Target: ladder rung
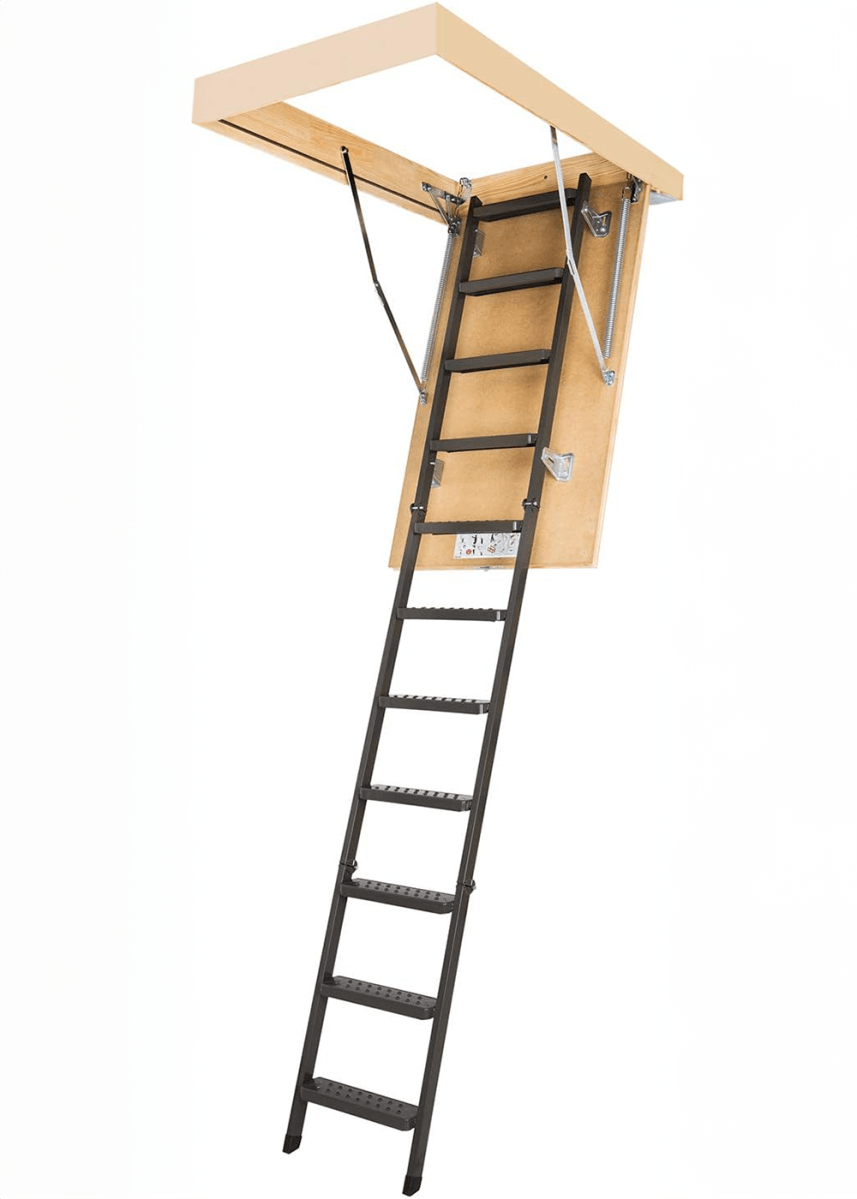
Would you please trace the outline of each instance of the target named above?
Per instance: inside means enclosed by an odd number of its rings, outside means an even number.
[[[418,522],[415,526],[415,530],[418,534],[437,535],[451,535],[480,533],[521,532],[523,522],[514,520],[500,521],[476,521],[434,522]]]
[[[535,445],[538,435],[534,433],[522,433],[518,434],[497,435],[478,437],[432,440],[429,448],[433,451],[447,452],[451,453],[486,450],[495,450],[515,448],[531,448]]]
[[[321,984],[321,994],[328,998],[338,999],[422,1020],[431,1019],[434,1015],[437,999],[433,997],[359,980],[344,976],[336,976]]]
[[[551,210],[559,207],[559,191],[552,191],[477,207],[473,214],[479,222],[491,221],[517,217]],[[576,189],[566,188],[565,195],[567,203],[572,204],[576,197]]]
[[[397,608],[397,619],[455,620],[496,622],[506,620],[506,610],[491,608],[446,608],[424,607]]]
[[[351,878],[351,880],[340,885],[340,894],[345,897],[360,899],[435,913],[446,914],[452,911],[455,898],[453,894],[372,880]]]
[[[474,280],[463,281],[459,285],[459,293],[468,296],[489,295],[505,292],[530,289],[557,284],[561,282],[564,272],[563,268],[556,267]]]
[[[381,708],[393,708],[415,710],[451,712],[470,714],[484,714],[488,712],[489,706],[489,701],[469,699],[428,696],[402,695],[386,695],[379,698]]]
[[[362,1090],[326,1078],[318,1077],[301,1086],[300,1095],[303,1100],[324,1106],[400,1130],[407,1131],[413,1128],[418,1112],[417,1106],[374,1093]]]
[[[472,796],[454,793],[373,784],[369,787],[361,788],[359,794],[361,799],[395,803],[405,805],[455,811],[469,811],[472,804]]]
[[[550,349],[540,348],[513,352],[445,360],[445,368],[448,372],[467,373],[540,365],[548,363],[550,358]]]

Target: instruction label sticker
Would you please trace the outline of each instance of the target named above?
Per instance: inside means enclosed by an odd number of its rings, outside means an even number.
[[[490,533],[456,534],[454,554],[454,559],[503,558],[513,558],[517,557],[520,533]]]

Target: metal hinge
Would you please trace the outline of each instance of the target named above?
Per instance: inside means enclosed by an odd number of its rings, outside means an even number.
[[[424,192],[430,195],[441,217],[456,237],[460,230],[460,220],[458,216],[458,210],[468,199],[473,186],[468,178],[462,177],[460,181],[460,192],[457,196],[423,181],[421,187]]]

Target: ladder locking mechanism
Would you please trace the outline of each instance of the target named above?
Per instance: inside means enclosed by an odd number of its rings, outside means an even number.
[[[426,182],[422,182],[421,187],[424,192],[430,195],[442,219],[447,225],[450,232],[456,237],[460,231],[460,220],[458,216],[458,210],[468,199],[473,186],[468,178],[462,177],[460,181],[460,195],[453,195],[445,190],[432,185]]]
[[[476,888],[476,884],[474,880],[469,883],[459,882],[457,885],[468,891],[472,893]]]
[[[562,454],[552,451],[549,447],[545,447],[542,452],[541,460],[553,477],[560,482],[566,482],[570,480],[574,461],[573,453]]]

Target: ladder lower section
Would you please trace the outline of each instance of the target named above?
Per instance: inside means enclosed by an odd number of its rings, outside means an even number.
[[[454,894],[365,879],[352,879],[340,885],[339,891],[342,896],[440,914],[451,914],[455,899]]]
[[[413,1195],[420,1186],[468,906],[475,886],[474,871],[525,587],[534,543],[546,473],[541,454],[550,444],[575,285],[570,268],[549,268],[473,281],[468,280],[479,223],[557,210],[560,204],[576,203],[571,229],[572,255],[579,260],[590,180],[582,174],[577,188],[483,206],[473,197],[464,226],[434,396],[428,415],[425,444],[398,581],[342,853],[284,1147],[287,1154],[300,1147],[307,1104],[321,1105],[413,1134],[403,1193]],[[412,1104],[314,1075],[328,999],[355,1004],[430,1023],[429,1043],[418,1104]],[[358,900],[449,916],[444,957],[435,997],[333,973],[348,900]],[[454,894],[353,876],[367,804],[377,802],[468,813]],[[372,781],[388,708],[485,715],[480,754],[471,795],[384,785]],[[490,700],[390,694],[401,640],[409,620],[498,622],[502,628]],[[508,598],[505,608],[418,608],[408,604],[423,535],[519,533]],[[522,497],[523,518],[510,520],[431,521],[432,485],[438,453],[526,449],[533,450],[529,479]],[[454,373],[546,365],[538,431],[444,439],[443,421]],[[551,349],[535,349],[465,358],[455,357],[464,305],[475,297],[560,284]],[[532,383],[540,386],[543,376],[532,374]],[[443,629],[435,640],[442,646]]]
[[[324,997],[341,1000],[390,1012],[422,1020],[433,1018],[436,1005],[436,998],[351,978],[344,976],[336,976],[321,985],[321,993]]]
[[[413,1129],[418,1113],[417,1106],[321,1077],[317,1077],[299,1087],[302,1100],[372,1121],[402,1131]]]

